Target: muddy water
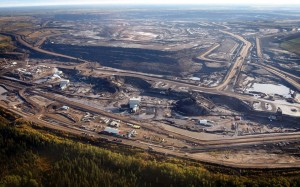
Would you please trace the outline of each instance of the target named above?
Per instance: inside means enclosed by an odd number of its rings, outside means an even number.
[[[264,84],[254,83],[251,87],[247,89],[248,92],[252,91],[259,92],[267,94],[275,94],[282,95],[282,96],[287,98],[290,97],[290,92],[291,90],[287,87],[283,85],[268,84]]]
[[[6,92],[8,91],[4,88],[5,87],[0,86],[0,95],[1,95]]]

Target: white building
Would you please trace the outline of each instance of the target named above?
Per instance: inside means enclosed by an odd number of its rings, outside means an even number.
[[[109,127],[105,127],[104,132],[111,134],[118,135],[120,134],[120,131],[118,129]]]
[[[57,79],[61,79],[62,78],[58,75],[56,74],[52,74],[54,75],[50,78],[53,80]]]
[[[120,123],[115,121],[113,121],[108,125],[112,127],[119,128],[120,127]]]
[[[188,79],[195,81],[200,81],[200,78],[198,77],[191,77]]]
[[[58,70],[59,69],[55,68],[52,70],[54,71],[54,75],[59,75],[59,76],[63,74],[63,72]]]
[[[141,97],[132,97],[134,98],[130,98],[129,100],[129,104],[130,110],[131,108],[133,112],[136,112],[138,110],[140,102],[141,102]]]
[[[68,110],[69,108],[70,107],[65,105],[60,108],[63,110]]]
[[[201,125],[208,126],[213,126],[214,124],[214,122],[212,121],[208,121],[210,120],[202,119],[204,120],[199,120],[199,124]]]
[[[62,79],[60,82],[60,86],[61,90],[63,90],[67,88],[67,87],[70,83],[70,81],[65,79]]]

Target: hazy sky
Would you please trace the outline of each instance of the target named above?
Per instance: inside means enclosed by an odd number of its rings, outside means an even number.
[[[250,0],[252,1],[246,0],[0,0],[0,7],[21,6],[27,6],[50,5],[55,5],[78,4],[251,4],[262,4],[277,5],[281,5],[300,4],[300,0],[283,0],[285,1],[279,0]]]

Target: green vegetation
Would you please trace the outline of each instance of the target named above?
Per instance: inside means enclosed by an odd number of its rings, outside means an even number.
[[[16,48],[15,47],[12,43],[12,41],[10,37],[6,36],[0,35],[0,52],[7,52],[12,51]]]
[[[125,146],[117,145],[96,141],[97,146],[83,143],[83,140],[78,137],[57,132],[51,133],[47,130],[23,121],[7,111],[0,109],[0,186],[70,186],[74,187],[79,186],[174,186],[284,186],[299,186],[300,182],[299,171],[264,171],[238,170],[216,166],[203,165],[198,163],[185,160],[171,158],[160,155],[150,154],[138,149],[133,149]]]
[[[280,44],[280,47],[291,52],[298,54],[300,54],[300,37],[298,38],[297,38],[285,41]]]

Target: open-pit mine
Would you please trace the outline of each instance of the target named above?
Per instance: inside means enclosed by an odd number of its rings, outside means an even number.
[[[27,120],[45,127],[79,135],[95,140],[100,138],[150,151],[197,161],[241,168],[300,168],[300,162],[300,38],[300,23],[298,14],[282,10],[277,12],[275,17],[272,11],[253,10],[238,11],[224,10],[216,11],[196,9],[178,11],[173,9],[112,9],[106,10],[55,10],[43,11],[35,10],[19,11],[12,15],[9,9],[0,10],[0,106],[9,110]]]

